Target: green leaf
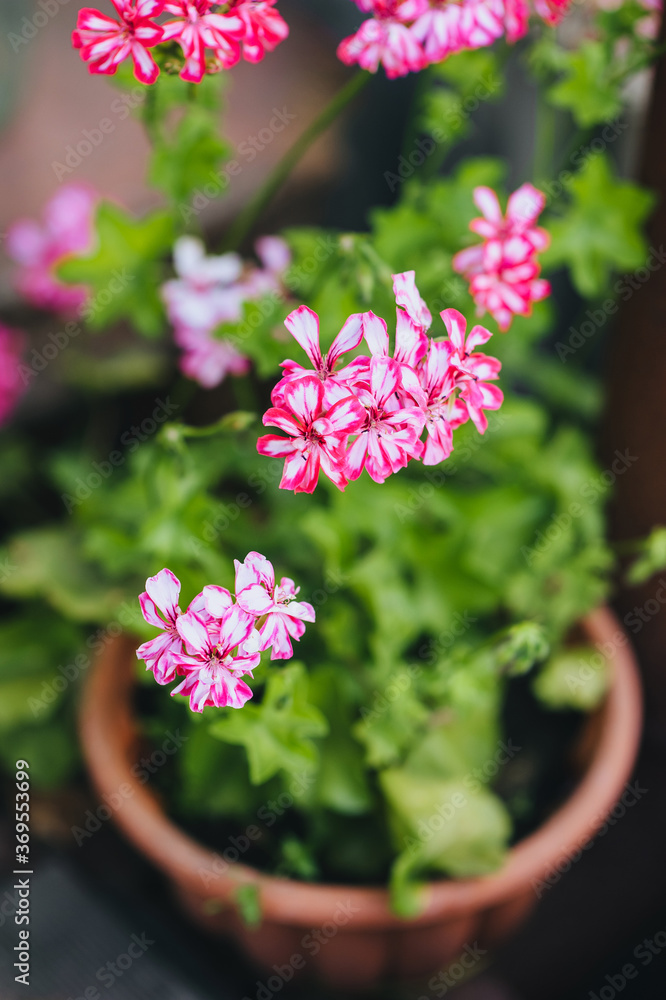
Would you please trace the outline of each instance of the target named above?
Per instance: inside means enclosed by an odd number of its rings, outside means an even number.
[[[184,205],[196,189],[210,183],[224,157],[229,153],[229,146],[220,137],[218,116],[197,104],[189,105],[173,134],[167,137],[162,136],[155,142],[149,170],[149,183],[164,190],[173,202]]]
[[[242,748],[223,743],[212,736],[206,724],[190,725],[187,741],[179,752],[177,762],[180,773],[179,805],[185,816],[228,816],[247,821],[264,801],[263,797],[255,804],[256,792],[250,783],[246,758]]]
[[[510,627],[495,645],[495,652],[499,665],[505,668],[509,676],[520,676],[530,671],[536,663],[542,662],[548,657],[550,650],[548,639],[542,626],[533,622],[524,622]]]
[[[570,268],[573,282],[582,296],[589,298],[601,295],[606,290],[613,272],[635,269],[644,264],[647,257],[647,248],[642,227],[654,203],[653,195],[632,182],[616,179],[606,156],[599,154],[588,158],[579,173],[564,182],[571,196],[571,204],[561,216],[547,222],[552,241],[543,258],[544,266],[550,268],[563,264]]]
[[[319,876],[319,868],[316,862],[313,849],[295,836],[286,836],[280,843],[281,860],[276,873],[309,881],[315,881]]]
[[[322,806],[342,814],[356,815],[368,812],[373,804],[364,763],[362,746],[351,735],[353,717],[354,687],[350,677],[338,668],[322,668],[313,675],[311,683],[311,696],[313,701],[326,717],[329,724],[329,734],[319,743],[320,767],[318,772],[315,793]]]
[[[394,898],[404,895],[405,883],[418,876],[439,871],[462,879],[495,871],[503,863],[511,831],[511,820],[501,801],[478,782],[462,780],[444,781],[420,776],[408,769],[394,769],[380,774],[380,782],[388,802],[394,833],[394,840],[400,852],[394,866],[392,876],[392,891]]]
[[[262,702],[258,705],[250,703],[213,724],[209,730],[215,737],[229,743],[244,746],[248,757],[251,782],[261,784],[281,770],[293,775],[313,768],[317,762],[317,751],[312,739],[326,735],[328,727],[325,717],[308,700],[308,677],[302,664],[293,663],[284,669],[270,673]]]
[[[617,71],[617,64],[615,56],[608,46],[599,41],[586,41],[575,51],[566,54],[559,67],[564,70],[564,78],[548,90],[547,97],[553,105],[570,110],[577,124],[583,127],[589,127],[602,122],[608,122],[617,116],[623,107],[622,88],[624,81]]]
[[[641,543],[638,556],[627,572],[626,577],[628,582],[635,585],[649,580],[653,575],[666,569],[666,527],[656,526],[648,537]]]
[[[58,268],[59,276],[66,281],[89,286],[92,294],[83,317],[93,329],[101,329],[120,319],[126,318],[145,336],[157,336],[164,327],[164,311],[159,295],[159,289],[162,282],[162,261],[170,249],[174,238],[173,220],[169,212],[157,211],[137,220],[123,209],[109,202],[102,202],[98,209],[95,226],[97,246],[90,255],[70,258]]]
[[[590,711],[597,707],[607,691],[609,680],[608,663],[598,651],[589,647],[577,647],[565,650],[552,657],[540,671],[533,682],[533,689],[538,698],[551,709],[564,709],[571,708],[583,711]]]
[[[240,886],[236,889],[235,898],[237,909],[246,927],[255,928],[261,924],[263,915],[261,905],[261,901],[258,886],[253,883],[248,883]]]

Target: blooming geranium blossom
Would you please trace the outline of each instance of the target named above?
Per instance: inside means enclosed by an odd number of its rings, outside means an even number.
[[[146,590],[139,598],[142,614],[147,623],[161,629],[163,634],[142,644],[137,651],[137,657],[145,661],[148,669],[152,671],[158,683],[164,685],[174,680],[176,673],[174,654],[182,650],[182,642],[176,627],[177,620],[181,614],[179,599],[181,586],[180,582],[170,570],[165,568],[146,581]]]
[[[71,254],[80,254],[91,249],[94,237],[94,216],[99,197],[92,189],[82,184],[72,183],[63,186],[46,205],[43,224],[29,219],[20,219],[10,226],[7,236],[8,255],[20,266],[15,279],[18,291],[31,303],[39,308],[68,313],[77,312],[85,303],[88,293],[85,287],[65,284],[56,277],[56,267]]]
[[[246,651],[254,647],[261,651],[271,648],[271,659],[287,659],[294,655],[291,639],[300,640],[305,631],[305,622],[315,622],[315,611],[309,603],[297,601],[298,589],[291,578],[283,577],[276,586],[273,565],[258,552],[250,552],[243,563],[235,561],[236,577],[236,599],[241,608],[262,622],[245,645]]]
[[[183,328],[175,331],[174,338],[175,342],[183,351],[180,361],[180,369],[185,376],[199,383],[203,388],[211,389],[217,386],[229,375],[240,376],[246,374],[250,367],[250,359],[240,353],[230,338],[217,338],[206,332],[200,332]]]
[[[244,27],[244,32],[242,39],[243,57],[248,61],[254,63],[261,61],[267,51],[271,51],[281,42],[286,39],[289,33],[288,25],[276,9],[277,0],[232,0],[232,12],[242,20]]]
[[[204,707],[209,706],[240,708],[252,697],[252,691],[242,678],[253,671],[261,661],[259,652],[246,654],[238,650],[254,630],[254,617],[244,611],[237,605],[233,605],[225,611],[221,620],[213,619],[206,624],[192,610],[181,616],[176,621],[177,630],[185,645],[186,653],[176,653],[173,658],[176,668],[184,677],[180,684],[171,691],[172,695],[183,694],[189,697],[191,711],[202,712]]]
[[[368,389],[358,386],[358,398],[365,408],[365,420],[347,455],[347,474],[350,479],[358,479],[364,467],[375,482],[382,483],[391,474],[406,466],[411,458],[420,458],[424,447],[419,439],[425,423],[425,413],[419,406],[400,406],[395,401],[396,393],[401,386],[400,364],[394,359],[378,355],[372,359],[370,367],[370,381]]]
[[[441,61],[456,52],[488,46],[504,35],[511,44],[527,33],[530,10],[528,0],[355,0],[360,9],[373,15],[364,22],[356,33],[343,41],[338,48],[338,56],[345,64],[357,63],[363,68],[375,73],[381,63],[384,67],[388,77],[393,78]],[[557,24],[573,0],[534,0],[534,9],[548,24]]]
[[[379,484],[414,460],[422,459],[429,466],[445,460],[453,449],[453,430],[470,419],[481,434],[488,427],[485,411],[497,409],[503,401],[502,392],[491,383],[498,378],[501,366],[497,360],[475,350],[492,336],[487,329],[476,325],[466,339],[466,320],[453,308],[440,313],[449,334],[449,339],[432,341],[427,333],[433,319],[417,288],[413,270],[393,275],[397,320],[394,352],[391,357],[387,323],[371,312],[350,316],[327,355],[319,347],[319,317],[303,305],[288,317],[286,325],[308,353],[315,371],[307,370],[292,361],[282,363],[287,373],[272,392],[273,406],[264,416],[264,422],[288,432],[290,439],[268,434],[258,440],[259,453],[287,458],[280,487],[298,492],[313,492],[321,468],[341,490],[365,470]],[[353,358],[343,369],[334,369],[341,353],[360,345],[359,329],[372,355]]]
[[[427,352],[429,343],[427,332],[432,322],[432,317],[415,284],[415,271],[393,275],[393,285],[396,302],[396,332],[394,358],[400,369],[400,383],[397,393],[399,398],[411,397],[411,401],[423,404],[425,399],[416,368]],[[362,315],[363,334],[373,357],[389,357],[389,339],[387,325],[383,319],[369,312]]]
[[[202,80],[207,68],[206,49],[212,49],[217,68],[227,69],[236,64],[240,58],[241,53],[240,40],[246,32],[245,22],[233,11],[219,13],[212,10],[219,5],[210,0],[173,0],[162,5],[167,12],[178,15],[176,19],[170,20],[163,25],[163,41],[176,40],[181,47],[186,61],[180,74],[183,80],[198,83]]]
[[[427,434],[422,457],[424,465],[429,466],[436,465],[448,458],[453,449],[453,431],[470,418],[467,408],[461,399],[455,394],[456,382],[455,373],[451,365],[451,352],[446,342],[439,341],[430,343],[428,354],[420,368],[419,373],[426,397],[425,412],[425,426]]]
[[[276,237],[265,237],[257,241],[256,252],[264,266],[246,268],[238,254],[230,253],[219,256],[206,256],[204,245],[199,239],[185,235],[174,245],[174,268],[178,277],[162,285],[162,296],[166,304],[168,317],[174,328],[174,340],[184,353],[179,364],[183,373],[208,389],[217,386],[228,374],[241,375],[247,372],[250,363],[228,338],[215,337],[215,331],[222,324],[241,320],[244,303],[280,289],[280,280],[290,261],[290,252],[285,242]]]
[[[479,316],[487,311],[495,318],[501,330],[506,331],[511,324],[514,315],[530,315],[532,303],[550,295],[550,284],[539,277],[540,266],[535,255],[549,245],[549,233],[534,225],[545,204],[545,196],[530,184],[525,184],[509,197],[506,215],[502,213],[497,195],[488,187],[477,187],[474,192],[474,200],[483,215],[470,223],[470,229],[482,237],[484,242],[461,251],[453,258],[453,267],[470,282],[470,291],[478,307]]]
[[[263,424],[277,427],[289,434],[287,438],[276,435],[264,435],[256,442],[259,454],[286,459],[280,487],[298,492],[312,493],[317,485],[320,469],[342,491],[347,484],[345,465],[345,449],[349,436],[359,431],[365,419],[363,406],[354,395],[345,396],[330,406],[326,403],[323,384],[317,376],[306,375],[296,381],[287,383],[281,391],[282,405],[270,408],[263,416]]]
[[[296,362],[288,360],[280,364],[285,371],[284,379],[275,387],[272,396],[273,402],[279,406],[283,389],[286,385],[307,375],[317,375],[324,387],[326,403],[331,404],[349,395],[350,385],[368,365],[368,358],[356,359],[342,368],[335,370],[337,364],[343,354],[358,347],[363,335],[362,317],[358,314],[350,316],[337,336],[326,354],[322,354],[320,343],[319,318],[311,309],[302,305],[288,316],[285,321],[286,328],[303,349],[313,365],[313,369],[306,369]]]
[[[449,335],[448,347],[450,352],[449,362],[455,383],[460,388],[460,397],[478,431],[483,434],[488,425],[484,410],[497,410],[503,402],[503,392],[497,387],[489,383],[499,377],[501,365],[497,359],[475,351],[475,348],[486,343],[491,337],[491,332],[481,326],[475,326],[465,338],[467,322],[460,312],[454,309],[446,309],[441,314]]]
[[[151,20],[165,9],[164,0],[111,0],[119,16],[119,20],[115,20],[93,8],[84,8],[79,11],[76,30],[72,33],[72,45],[80,50],[82,59],[89,63],[89,72],[101,74],[115,74],[120,63],[130,56],[133,60],[135,76],[143,84],[153,84],[159,74],[159,68],[148,50],[163,39],[163,29]]]
[[[358,4],[364,10],[372,10],[374,16],[364,22],[356,33],[343,41],[338,48],[338,56],[347,66],[356,63],[370,72],[376,72],[380,64],[384,66],[388,78],[403,76],[412,71],[419,71],[427,65],[426,57],[417,39],[407,25],[413,23],[414,19],[427,8],[427,0],[373,0],[372,4],[363,2]]]
[[[243,679],[259,665],[262,651],[272,649],[271,659],[286,659],[294,655],[290,639],[300,639],[305,631],[305,622],[315,622],[315,612],[311,605],[296,600],[299,590],[291,579],[284,576],[276,587],[274,567],[260,552],[250,552],[243,563],[236,561],[236,600],[227,588],[208,584],[191,602],[184,615],[179,606],[181,584],[172,571],[166,568],[146,581],[146,590],[139,598],[143,616],[147,623],[160,629],[161,634],[137,647],[137,658],[144,660],[160,685],[169,684],[179,676],[183,679],[170,693],[188,696],[192,711],[202,712],[205,706],[240,708],[252,697],[252,690]]]
[[[0,426],[6,422],[14,409],[18,400],[25,390],[26,382],[20,375],[20,362],[25,343],[25,339],[22,334],[0,323]]]

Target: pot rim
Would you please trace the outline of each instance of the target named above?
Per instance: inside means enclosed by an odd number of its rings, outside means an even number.
[[[198,843],[168,818],[156,796],[137,778],[137,762],[131,757],[138,737],[131,706],[131,693],[134,686],[134,640],[124,634],[111,640],[100,654],[85,684],[80,707],[80,734],[84,755],[94,785],[104,802],[120,792],[121,804],[114,812],[114,820],[133,844],[176,882],[183,893],[230,905],[239,886],[250,883],[259,889],[263,919],[302,928],[325,923],[341,904],[349,907],[355,927],[370,929],[427,925],[496,905],[507,899],[531,892],[535,881],[544,881],[556,864],[564,863],[587,844],[605,821],[630,776],[638,750],[642,725],[642,695],[637,664],[626,634],[609,607],[599,607],[580,622],[591,643],[610,645],[611,683],[600,713],[599,735],[592,759],[574,791],[536,831],[511,848],[503,868],[489,875],[460,880],[446,879],[428,882],[424,890],[427,902],[419,916],[407,921],[396,916],[390,908],[387,888],[305,883],[265,874],[240,862],[225,862],[216,852]]]

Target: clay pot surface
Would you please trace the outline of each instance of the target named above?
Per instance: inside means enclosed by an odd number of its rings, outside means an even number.
[[[605,702],[590,720],[594,744],[585,754],[588,763],[574,792],[536,831],[512,848],[503,867],[493,874],[473,879],[432,881],[426,889],[427,905],[416,919],[405,921],[391,913],[388,892],[383,888],[303,883],[269,875],[242,864],[225,862],[221,856],[193,839],[169,818],[151,790],[131,772],[138,759],[138,736],[132,705],[136,665],[133,641],[122,635],[107,645],[94,666],[83,693],[80,720],[82,745],[93,782],[102,797],[121,791],[123,802],[113,818],[131,842],[170,878],[186,911],[207,930],[235,937],[250,956],[267,969],[289,966],[341,988],[364,988],[386,979],[415,978],[435,973],[463,954],[467,966],[517,927],[537,902],[536,885],[577,857],[613,808],[631,774],[641,735],[642,703],[638,669],[625,633],[609,609],[599,608],[581,623],[589,641],[610,651],[611,683]],[[249,883],[258,888],[264,918],[258,928],[247,928],[238,916],[234,898],[239,886]]]

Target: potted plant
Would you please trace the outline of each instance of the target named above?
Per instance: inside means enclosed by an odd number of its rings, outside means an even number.
[[[142,87],[138,107],[153,145],[149,178],[164,192],[164,207],[139,219],[77,184],[62,187],[42,226],[19,221],[8,236],[21,290],[36,306],[72,314],[52,357],[93,396],[97,440],[93,453],[67,442],[49,458],[49,477],[61,509],[22,526],[8,537],[2,591],[25,609],[6,633],[7,649],[25,647],[37,620],[65,646],[78,634],[88,647],[59,677],[13,688],[37,748],[80,675],[88,674],[80,711],[83,750],[106,811],[173,881],[186,907],[206,926],[232,932],[267,966],[312,971],[346,986],[433,972],[461,953],[479,954],[527,912],[552,868],[584,849],[629,779],[640,732],[640,696],[626,635],[603,605],[613,564],[602,509],[613,483],[635,459],[619,449],[610,469],[596,468],[588,438],[598,396],[594,380],[566,362],[585,342],[602,299],[606,316],[623,290],[615,272],[643,266],[649,254],[640,231],[652,197],[613,170],[605,121],[621,104],[623,83],[652,59],[651,20],[638,2],[587,18],[584,42],[570,43],[563,3],[358,2],[369,17],[338,49],[342,61],[362,67],[302,137],[215,248],[196,235],[202,205],[224,189],[233,164],[219,134],[220,80],[240,57],[255,63],[289,34],[274,0],[240,0],[224,5],[114,0],[117,18],[82,8],[72,40],[93,73],[110,73],[122,89]],[[295,227],[248,244],[270,199],[308,146],[369,81],[381,62],[390,78],[418,71],[420,87],[401,162],[385,178],[397,201],[372,211],[364,233]],[[516,42],[540,87],[535,175],[505,198],[502,161],[468,157],[444,177],[440,169],[480,103],[501,97],[506,62]],[[542,266],[570,283],[591,318],[563,335]],[[586,131],[562,166],[545,138],[566,126],[565,111]],[[640,575],[659,563],[663,539],[659,531],[641,547]],[[68,352],[83,328],[112,331],[101,360],[89,340]],[[36,379],[46,348],[14,364],[24,387]],[[91,812],[72,829],[78,843],[93,835],[103,818]],[[181,374],[170,382],[167,331],[172,327]],[[147,339],[143,348],[117,334],[122,321]],[[108,391],[132,403],[109,420]],[[191,394],[196,383],[209,391],[224,383],[213,404]],[[2,461],[16,461],[22,445],[9,438]],[[587,85],[590,75],[603,77],[603,95]],[[13,379],[7,412],[22,387]]]

